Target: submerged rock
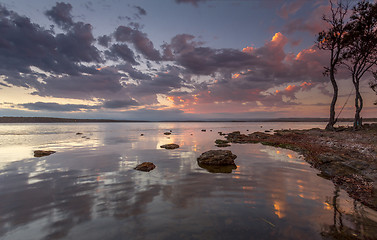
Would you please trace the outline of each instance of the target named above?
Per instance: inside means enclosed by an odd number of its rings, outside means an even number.
[[[164,144],[166,145],[161,145],[160,148],[170,149],[174,149],[179,148],[179,145],[177,144]]]
[[[135,170],[144,171],[148,172],[152,170],[156,167],[152,162],[144,162],[138,165],[134,168]]]
[[[226,150],[209,150],[209,151],[202,153],[197,159],[198,163],[204,165],[213,165],[222,166],[231,165],[235,165],[234,160],[238,157],[231,152],[232,151]]]
[[[41,157],[50,155],[56,152],[57,151],[53,151],[39,150],[35,150],[34,153],[34,157]]]

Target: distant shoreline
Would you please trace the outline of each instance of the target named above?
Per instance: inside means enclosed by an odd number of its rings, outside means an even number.
[[[10,117],[4,116],[6,117],[0,117],[0,123],[91,123],[89,122],[96,123],[102,123],[100,122],[108,123],[115,122],[113,123],[121,122],[119,123],[130,122],[128,123],[137,122],[326,122],[329,120],[326,118],[285,118],[263,119],[236,120],[182,120],[156,121],[134,120],[123,120],[101,119],[82,119],[62,118],[40,117]],[[362,120],[365,122],[377,122],[377,118],[366,118]],[[340,122],[351,122],[354,120],[351,118],[344,118],[337,121]]]

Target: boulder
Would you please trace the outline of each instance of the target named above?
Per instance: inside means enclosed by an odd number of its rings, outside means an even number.
[[[53,151],[39,150],[35,150],[34,153],[34,157],[41,157],[50,155],[56,152],[57,151]]]
[[[238,157],[231,152],[232,151],[226,150],[209,150],[209,151],[202,153],[197,159],[198,163],[202,165],[213,165],[222,166],[231,165],[235,165],[234,160]]]
[[[161,145],[160,148],[170,149],[174,149],[179,148],[179,145],[177,144],[164,144],[166,145]]]
[[[152,170],[156,167],[152,162],[144,162],[138,165],[134,168],[135,170],[144,171],[148,172]]]

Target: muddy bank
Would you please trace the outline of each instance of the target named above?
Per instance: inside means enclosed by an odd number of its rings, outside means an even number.
[[[275,130],[273,134],[258,132],[250,134],[242,134],[239,132],[228,133],[225,137],[229,142],[238,143],[259,143],[293,150],[301,153],[310,164],[321,171],[321,176],[329,179],[347,191],[351,197],[376,210],[377,210],[377,123],[372,124],[366,124],[361,130],[355,131],[350,128],[339,128],[334,131],[326,131],[318,128],[306,130]]]

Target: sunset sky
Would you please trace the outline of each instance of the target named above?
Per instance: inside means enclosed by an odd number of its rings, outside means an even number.
[[[332,91],[328,78],[322,75],[324,65],[328,64],[328,52],[316,49],[315,42],[317,33],[327,27],[320,18],[329,11],[328,0],[116,0],[77,0],[59,2],[50,0],[0,0],[0,116],[34,116],[144,120],[183,120],[277,118],[294,117],[328,117]],[[377,117],[377,108],[373,103],[377,97],[368,86],[368,78],[364,78],[361,89],[365,102],[362,117]],[[337,112],[343,106],[352,88],[348,73],[341,68],[338,75],[340,90]],[[352,94],[341,117],[352,117],[354,111]]]

